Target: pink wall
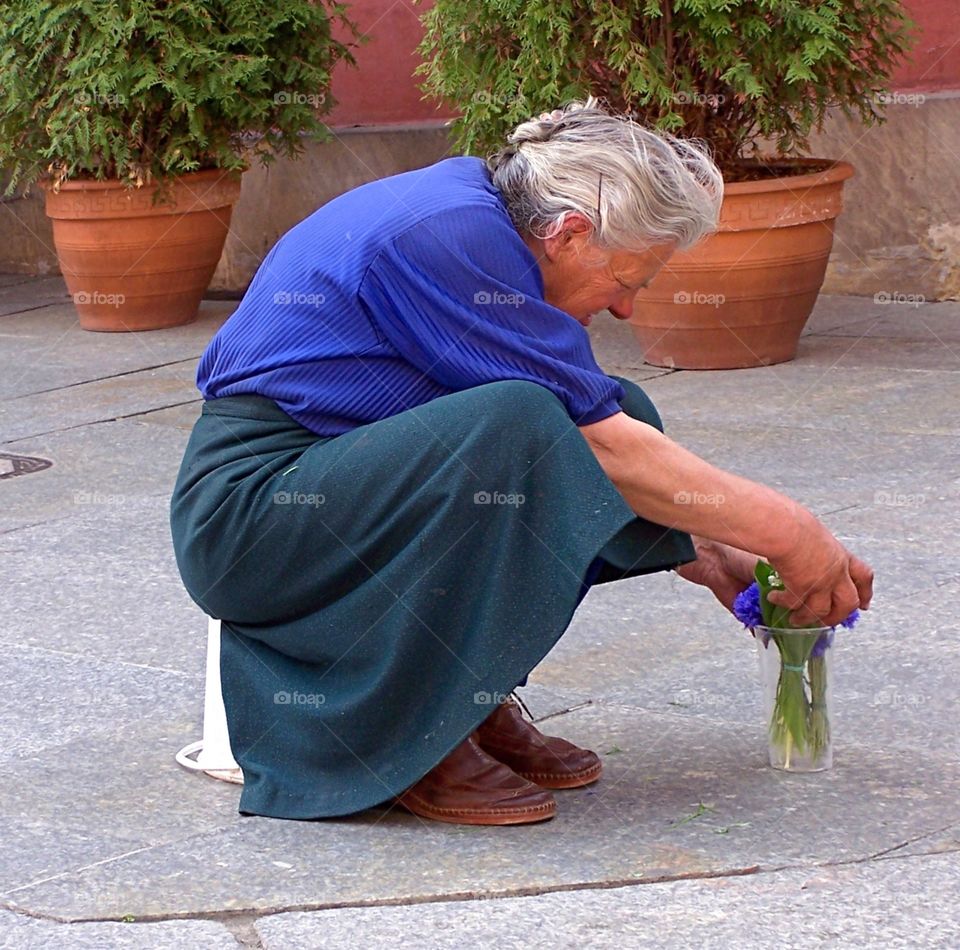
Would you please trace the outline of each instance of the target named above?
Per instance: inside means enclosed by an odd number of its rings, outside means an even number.
[[[339,67],[335,73],[333,91],[340,102],[328,121],[337,126],[400,124],[439,121],[452,115],[449,111],[438,110],[435,103],[423,101],[412,74],[419,60],[414,51],[422,35],[419,17],[432,5],[427,0],[415,6],[407,0],[353,0],[347,4],[350,14],[363,32],[370,34],[371,40],[356,52],[359,69]],[[892,86],[893,90],[934,91],[960,89],[960,14],[957,9],[957,0],[904,0],[905,7],[919,26],[918,40],[909,62],[900,67],[894,75]]]
[[[912,19],[918,23],[918,37],[910,56],[910,61],[895,72],[892,86],[897,90],[933,91],[960,90],[960,11],[957,0],[904,0],[904,5]]]
[[[348,14],[371,39],[354,52],[358,68],[339,66],[335,72],[332,92],[339,102],[328,121],[337,126],[394,124],[439,121],[452,115],[449,111],[438,111],[436,103],[421,101],[421,93],[412,74],[420,61],[414,50],[424,34],[419,18],[433,4],[427,0],[415,6],[408,0],[347,0]]]

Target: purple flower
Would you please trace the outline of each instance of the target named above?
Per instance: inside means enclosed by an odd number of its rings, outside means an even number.
[[[736,597],[732,609],[735,617],[749,629],[764,624],[760,600],[760,592],[758,583],[754,582]]]
[[[760,590],[757,582],[753,582],[750,586],[737,595],[734,601],[732,611],[735,617],[749,629],[765,625],[760,600]],[[848,629],[852,628],[860,617],[859,609],[855,609],[839,624]],[[832,633],[829,641],[820,646],[823,637],[820,638],[815,646],[813,655],[821,655],[816,652],[820,647],[820,653],[824,652],[832,640]]]
[[[819,636],[810,653],[810,660],[822,656],[832,644],[834,637],[834,632],[835,628],[831,628],[829,632]]]
[[[848,616],[845,620],[841,621],[841,626],[848,628],[852,628],[859,618],[860,616],[860,610],[855,608]]]

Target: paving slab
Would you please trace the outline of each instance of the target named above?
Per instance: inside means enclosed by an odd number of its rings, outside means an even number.
[[[860,327],[885,316],[890,316],[893,311],[890,306],[880,304],[871,296],[853,296],[821,293],[816,300],[813,310],[802,331],[802,336],[814,335],[852,328],[853,335],[859,335]],[[956,305],[946,304],[948,309]],[[938,305],[924,305],[933,307]]]
[[[708,591],[672,575],[655,575],[592,588],[565,635],[530,675],[530,684],[604,703],[617,703],[726,721],[761,722],[756,642]],[[960,675],[960,560],[943,561],[927,552],[887,542],[854,542],[850,544],[876,571],[874,602],[852,631],[839,630],[835,650],[837,729],[845,736],[868,742],[880,727],[890,745],[944,747],[960,757],[960,740],[942,726],[960,716],[960,701],[950,684]]]
[[[47,470],[0,481],[0,595],[5,693],[0,699],[0,900],[9,909],[66,921],[277,912],[385,902],[442,902],[271,917],[257,923],[264,947],[354,945],[366,936],[462,946],[486,916],[485,939],[530,944],[533,925],[555,945],[677,945],[885,945],[956,945],[956,919],[939,894],[952,892],[960,840],[960,744],[955,683],[960,671],[960,567],[956,548],[960,303],[905,308],[864,298],[821,297],[805,331],[798,360],[777,367],[697,373],[644,365],[628,326],[603,318],[590,329],[601,365],[640,381],[664,416],[668,434],[713,463],[779,489],[805,503],[878,572],[874,607],[837,648],[836,768],[816,776],[784,775],[767,767],[754,642],[707,591],[664,573],[591,590],[568,632],[519,692],[545,730],[594,748],[604,756],[605,776],[591,788],[558,793],[559,815],[541,826],[475,829],[427,822],[387,806],[334,822],[284,822],[238,816],[239,789],[178,768],[172,754],[200,734],[206,621],[178,582],[167,525],[167,501],[200,401],[192,382],[197,357],[235,303],[206,301],[196,324],[136,335],[81,332],[58,280],[25,281],[18,277],[0,283],[0,346],[10,371],[0,375],[3,451],[50,459]],[[0,912],[0,946],[236,946],[236,938],[217,921],[56,924]],[[525,900],[556,900],[527,917]],[[721,879],[635,884],[692,876],[722,875]],[[549,897],[520,898],[518,894],[574,888]],[[409,912],[406,925],[376,915]]]
[[[0,788],[2,855],[0,862],[0,900],[16,901],[17,894],[41,881],[52,881],[86,867],[232,824],[237,820],[235,788],[185,773],[174,761],[174,753],[201,733],[203,669],[187,674],[145,668],[126,662],[113,662],[6,644],[0,659],[5,687],[0,703],[0,764],[6,779]],[[96,895],[85,917],[98,917]]]
[[[40,471],[3,480],[2,487],[4,505],[0,512],[0,534],[28,526],[72,516],[123,510],[128,512],[128,531],[136,528],[138,515],[146,509],[164,510],[167,506],[190,431],[175,427],[144,424],[142,418],[82,426],[25,439],[2,446],[4,452],[51,461],[52,465]],[[199,409],[192,409],[193,416],[199,415]]]
[[[167,494],[143,496],[125,492],[112,501],[75,506],[83,512],[49,524],[41,524],[0,535],[0,610],[4,618],[0,642],[177,671],[195,676],[202,674],[207,623],[204,613],[189,598],[179,578],[170,537]]]
[[[831,336],[862,336],[869,339],[884,338],[901,341],[920,341],[932,345],[935,349],[950,348],[960,355],[960,303],[954,301],[929,303],[916,306],[904,304],[874,304],[867,320],[860,319],[860,314],[850,309],[850,300],[861,300],[870,301],[870,298],[851,298],[843,296],[830,298],[840,312],[844,313],[847,319],[838,321],[833,325],[823,325],[816,331]]]
[[[763,730],[743,723],[700,720],[642,710],[593,705],[550,720],[571,740],[593,747],[610,746],[604,777],[593,787],[559,793],[559,816],[544,824],[522,827],[476,828],[427,822],[388,806],[339,820],[296,823],[245,817],[221,829],[143,850],[4,894],[11,908],[69,919],[195,915],[227,910],[273,911],[286,908],[308,909],[378,901],[407,902],[443,897],[509,895],[559,887],[647,881],[685,876],[867,859],[960,823],[960,764],[940,752],[923,749],[887,749],[879,735],[868,745],[840,741],[837,768],[813,775],[783,774],[767,767]]]
[[[716,617],[710,605],[690,615],[687,630],[677,629],[672,615],[663,623],[604,623],[599,611],[580,614],[569,631],[529,677],[532,685],[589,698],[593,703],[620,704],[688,717],[760,725],[762,718],[757,651],[754,639],[731,618]],[[960,739],[942,725],[960,716],[960,702],[951,686],[960,671],[960,625],[957,621],[957,594],[945,605],[942,597],[908,607],[877,605],[853,631],[840,630],[834,650],[836,735],[852,741],[868,741],[881,730],[889,747],[938,748],[960,760]],[[924,626],[917,619],[942,615],[947,619]],[[550,719],[541,726],[548,732],[554,724]]]
[[[943,853],[960,852],[960,824],[948,826],[948,827],[910,843],[897,850],[896,855],[904,855],[919,856]]]
[[[925,482],[922,478],[915,479],[912,470],[909,476],[905,474],[898,487],[877,491],[877,504],[852,507],[833,513],[824,519],[836,535],[864,540],[868,538],[889,544],[900,544],[929,552],[956,566],[958,561],[957,533],[960,528],[960,494],[955,477],[951,476],[947,491],[943,492],[944,481]]]
[[[158,408],[195,402],[197,397],[196,382],[196,360],[192,358],[158,367],[7,399],[0,406],[0,430],[3,442],[8,443],[37,437],[68,428],[114,420]]]
[[[960,494],[960,440],[954,435],[927,435],[911,433],[892,433],[869,428],[848,430],[793,428],[786,424],[754,425],[746,423],[713,424],[684,420],[681,410],[673,409],[665,420],[666,435],[716,467],[771,487],[798,500],[819,515],[853,506],[874,508],[893,525],[912,519],[928,503],[956,500]]]
[[[960,868],[960,855],[950,854],[923,859],[912,858],[769,873],[492,900],[431,903],[399,907],[353,908],[262,917],[255,925],[265,950],[383,945],[436,950],[457,950],[465,946],[493,946],[518,950],[540,945],[573,950],[618,946],[683,950],[694,946],[711,950],[821,947],[954,948],[960,943],[960,913],[954,900],[930,901],[930,893],[953,893]]]
[[[156,409],[131,416],[129,421],[155,425],[161,425],[190,431],[200,414],[203,402],[198,393],[195,401],[163,409]]]
[[[51,305],[65,306],[69,298],[64,281],[61,276],[38,278],[28,278],[24,279],[23,275],[8,275],[8,279],[0,289],[0,317],[19,314]],[[7,334],[10,330],[10,325],[5,321],[0,326],[0,333]]]
[[[900,373],[935,370],[955,374],[960,372],[960,343],[949,343],[911,339],[895,339],[856,334],[834,332],[801,338],[797,358],[812,368],[816,367],[842,374],[851,369],[877,369]]]
[[[37,278],[27,274],[20,274],[12,273],[10,274],[0,274],[0,288],[7,288],[19,284],[33,283]]]
[[[916,370],[909,372],[872,368],[848,368],[839,373],[827,363],[819,373],[806,360],[766,367],[701,373],[677,372],[649,379],[643,384],[665,421],[675,418],[722,427],[730,424],[787,425],[796,429],[855,431],[867,426],[879,432],[955,435],[960,431],[960,416],[955,409],[960,402],[960,377],[955,373]]]
[[[86,331],[80,327],[72,304],[45,305],[0,318],[0,335],[9,369],[0,380],[0,396],[7,398],[26,395],[144,370],[200,356],[206,344],[236,306],[236,302],[207,300],[201,303],[198,318],[192,323],[178,328],[132,333],[107,333]],[[8,293],[37,294],[36,290],[11,288]],[[2,313],[4,291],[0,290],[0,309]]]
[[[223,925],[213,921],[171,921],[148,924],[101,922],[95,923],[61,924],[0,911],[0,947],[4,950],[50,950],[53,946],[59,950],[101,950],[108,947],[114,950],[181,950],[192,947],[203,947],[212,950],[236,950],[241,945]]]

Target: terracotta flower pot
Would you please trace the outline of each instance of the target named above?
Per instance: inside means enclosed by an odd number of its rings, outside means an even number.
[[[690,369],[722,369],[769,365],[795,358],[799,339],[820,290],[833,242],[834,221],[842,209],[842,183],[855,172],[847,162],[833,162],[826,170],[763,180],[726,183],[718,231],[690,250],[673,255],[647,290],[639,292],[630,322],[643,351],[645,361],[654,365]],[[823,159],[790,159],[789,166],[824,167]]]
[[[52,219],[54,240],[62,272],[84,330],[117,331],[160,329],[189,323],[196,318],[200,302],[222,253],[233,206],[240,194],[240,176],[215,169],[184,175],[174,180],[169,188],[167,203],[153,204],[155,187],[128,188],[118,181],[66,181],[56,193],[46,186],[46,214]]]

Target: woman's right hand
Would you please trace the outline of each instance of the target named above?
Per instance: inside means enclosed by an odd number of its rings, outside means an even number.
[[[788,553],[776,558],[768,558],[770,564],[778,573],[785,586],[785,590],[771,592],[768,596],[769,602],[792,610],[789,621],[792,626],[836,626],[855,609],[867,610],[872,599],[874,572],[865,562],[852,554],[813,516],[798,535],[796,543]]]

